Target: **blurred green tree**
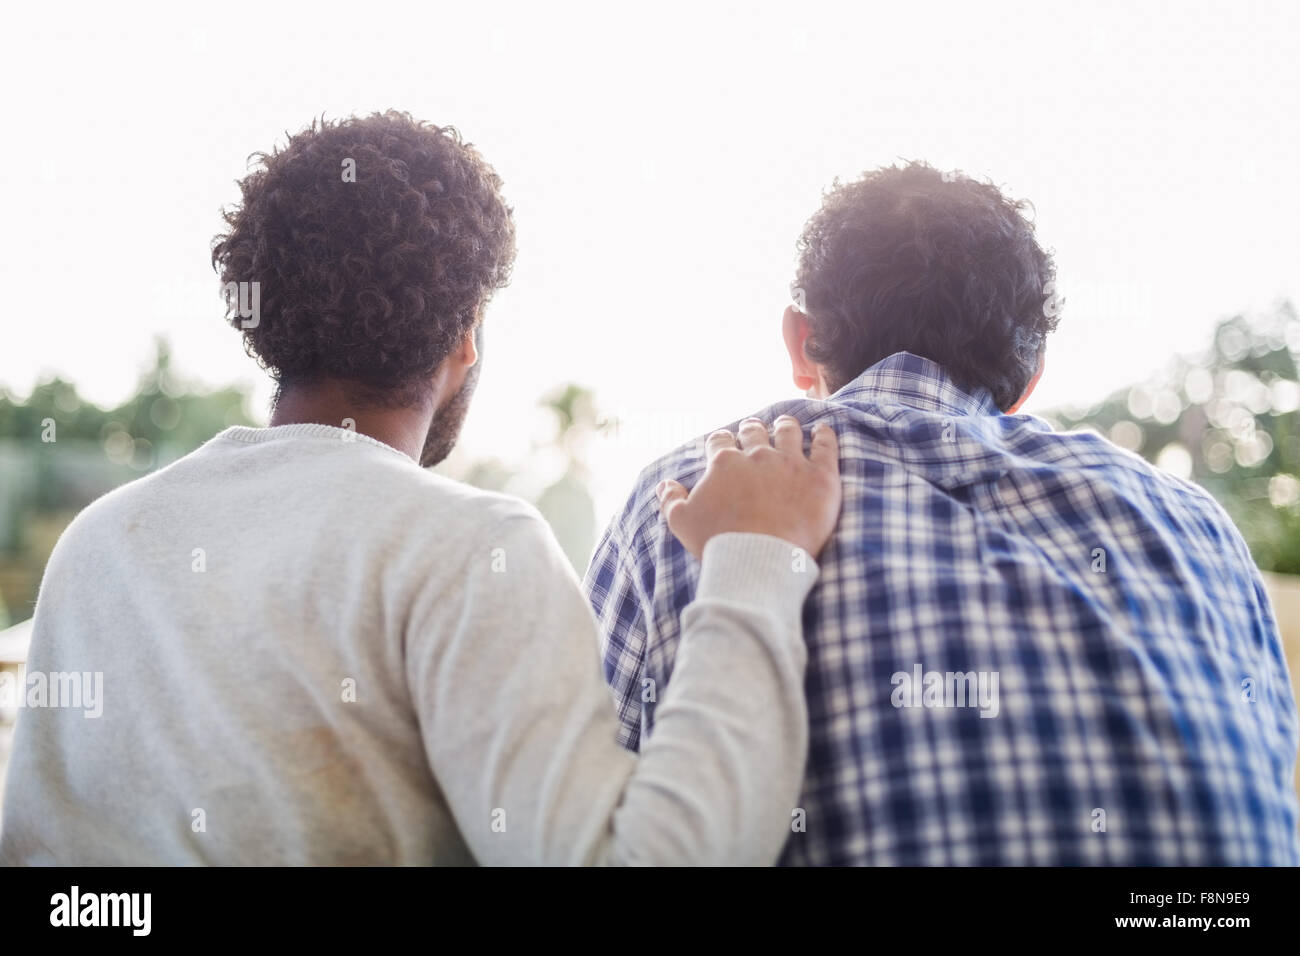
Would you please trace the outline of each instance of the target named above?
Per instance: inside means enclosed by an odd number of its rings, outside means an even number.
[[[0,609],[7,603],[15,620],[30,616],[39,579],[54,543],[66,524],[86,504],[115,487],[181,457],[230,425],[251,424],[248,391],[237,386],[205,391],[176,376],[166,340],[157,339],[152,363],[144,370],[130,399],[108,410],[81,399],[74,384],[58,377],[38,384],[24,400],[0,388]]]
[[[1043,416],[1062,428],[1092,427],[1118,444],[1179,475],[1195,481],[1212,493],[1237,524],[1262,570],[1300,575],[1300,380],[1296,357],[1300,352],[1300,320],[1293,305],[1286,301],[1265,315],[1231,317],[1218,323],[1207,351],[1193,358],[1176,357],[1163,372],[1144,383],[1119,391],[1090,409],[1061,409]]]

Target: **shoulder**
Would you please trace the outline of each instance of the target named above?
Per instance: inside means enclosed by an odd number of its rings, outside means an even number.
[[[1046,423],[1034,418],[1035,428],[1025,433],[1025,441],[1033,445],[1033,457],[1069,471],[1080,481],[1087,482],[1098,496],[1123,498],[1153,521],[1177,524],[1181,532],[1222,542],[1231,540],[1236,556],[1250,563],[1249,553],[1234,522],[1221,504],[1207,488],[1191,480],[1180,477],[1156,465],[1134,452],[1117,445],[1091,429],[1066,432],[1055,431]]]
[[[237,512],[261,496],[283,499],[286,509],[305,500],[332,520],[334,515],[349,528],[367,530],[382,540],[410,539],[463,547],[509,523],[542,537],[549,528],[537,509],[519,498],[470,486],[418,466],[395,450],[382,446],[325,439],[297,439],[279,446],[246,444],[250,457],[229,454],[237,439],[219,435],[201,447],[161,469],[113,489],[80,511],[60,537],[55,553],[93,550],[96,541],[130,530],[134,525],[157,526],[159,514],[187,516],[202,514],[209,519],[227,509]]]
[[[95,541],[129,526],[133,516],[147,510],[165,468],[118,486],[98,497],[79,511],[59,536],[48,563],[54,565],[74,547],[89,548]]]
[[[719,424],[717,428],[698,435],[654,459],[641,469],[622,508],[611,523],[605,538],[626,549],[639,551],[663,535],[656,490],[660,482],[666,480],[677,481],[690,490],[706,470],[705,446],[707,437],[714,430],[725,429],[736,432],[742,419],[753,417],[770,424],[780,415],[792,415],[806,427],[821,421],[833,423],[845,413],[841,407],[830,403],[806,399],[796,399],[771,404],[749,415]]]
[[[1189,508],[1216,516],[1226,516],[1216,500],[1204,487],[1156,465],[1136,453],[1116,444],[1092,429],[1063,432],[1052,430],[1050,425],[1038,419],[1032,419],[1038,427],[1027,439],[1039,443],[1040,447],[1054,450],[1056,456],[1066,458],[1082,471],[1099,470],[1110,475],[1110,479],[1138,483],[1150,494],[1169,502],[1177,502]]]

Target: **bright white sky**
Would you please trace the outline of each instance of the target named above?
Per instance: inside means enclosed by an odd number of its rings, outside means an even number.
[[[472,453],[517,457],[537,435],[536,397],[566,380],[585,384],[632,428],[597,455],[602,510],[609,508],[650,453],[794,393],[779,336],[798,231],[831,180],[905,157],[984,175],[1036,204],[1041,239],[1056,251],[1066,308],[1032,412],[1065,402],[1088,403],[1159,368],[1171,354],[1199,351],[1216,318],[1300,295],[1300,40],[1300,3],[724,3],[696,2],[613,9],[612,5],[434,3],[102,5],[78,13],[29,3],[6,11],[0,77],[5,188],[0,277],[7,295],[0,381],[24,394],[41,376],[61,372],[101,404],[127,397],[158,333],[171,338],[180,370],[204,382],[257,381],[262,404],[270,391],[224,322],[207,248],[247,158],[323,112],[332,117],[392,106],[462,130],[501,172],[519,224],[519,257],[513,285],[490,308],[485,372],[462,442]]]

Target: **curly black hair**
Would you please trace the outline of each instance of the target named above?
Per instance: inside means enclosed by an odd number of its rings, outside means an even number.
[[[805,352],[821,367],[834,391],[880,360],[898,351],[908,351],[939,363],[959,385],[987,387],[1000,409],[1010,408],[1023,393],[1037,369],[1045,337],[1058,323],[1059,302],[1048,284],[1056,279],[1053,259],[1036,241],[1026,202],[1009,200],[992,184],[957,174],[943,174],[922,161],[876,169],[850,184],[836,182],[806,226],[798,243],[799,259],[793,291],[811,326]]]
[[[488,298],[508,282],[516,251],[513,215],[500,194],[501,180],[471,144],[465,143],[456,129],[417,122],[408,113],[391,111],[335,121],[314,121],[273,153],[255,153],[256,168],[239,183],[243,201],[222,213],[229,230],[213,239],[212,262],[223,283],[259,283],[259,312],[256,323],[240,317],[237,296],[227,296],[227,320],[243,332],[246,350],[272,374],[280,389],[332,377],[354,384],[375,401],[406,405],[425,392],[438,365],[478,323]]]

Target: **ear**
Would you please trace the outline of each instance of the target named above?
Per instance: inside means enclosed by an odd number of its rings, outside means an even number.
[[[453,351],[449,353],[437,367],[432,380],[432,394],[435,407],[440,407],[444,398],[455,393],[465,381],[471,368],[479,361],[477,327],[467,332]]]
[[[807,316],[792,305],[784,311],[782,326],[783,337],[791,362],[793,384],[805,393],[821,384],[820,370],[805,352],[805,344],[811,330]]]
[[[476,325],[460,339],[460,345],[446,357],[452,366],[459,365],[459,372],[469,368],[473,368],[478,361],[478,326]]]
[[[478,326],[465,334],[458,348],[453,354],[461,365],[467,369],[475,365],[478,361],[479,357],[477,345],[477,338]]]
[[[1033,376],[1020,397],[1011,407],[1007,409],[1006,414],[1015,414],[1020,408],[1029,398],[1042,376],[1045,366],[1045,348],[1039,352],[1038,366]]]

